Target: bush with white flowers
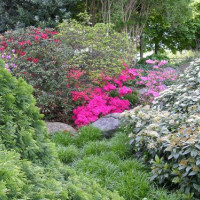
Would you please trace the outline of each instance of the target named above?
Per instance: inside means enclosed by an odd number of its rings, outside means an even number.
[[[139,106],[132,110],[123,113],[126,124],[125,130],[129,132],[130,142],[135,155],[141,158],[151,166],[152,172],[152,180],[157,180],[159,183],[167,186],[173,188],[177,187],[182,192],[187,193],[188,200],[194,198],[200,199],[200,59],[192,63],[182,76],[181,75],[177,83],[161,93],[159,97],[155,100],[152,107],[148,106],[143,107]]]

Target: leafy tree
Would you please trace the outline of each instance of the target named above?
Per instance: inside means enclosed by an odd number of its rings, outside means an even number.
[[[192,12],[193,8],[190,0],[179,0],[173,1],[169,0],[161,2],[158,6],[153,9],[143,32],[143,36],[146,47],[146,50],[150,50],[154,49],[155,53],[162,52],[167,48],[175,52],[178,50],[181,50],[190,48],[194,48],[195,44],[194,43],[195,38],[195,34],[197,30],[197,26],[196,21],[193,16],[194,16]]]

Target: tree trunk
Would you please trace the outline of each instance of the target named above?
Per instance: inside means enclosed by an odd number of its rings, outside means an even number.
[[[144,58],[143,57],[143,38],[141,33],[140,40],[140,59]]]
[[[155,42],[155,52],[156,56],[158,53],[158,44],[159,43]]]

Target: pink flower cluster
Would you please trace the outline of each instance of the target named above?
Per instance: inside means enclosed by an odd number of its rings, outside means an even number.
[[[85,106],[80,106],[73,110],[73,118],[75,121],[75,125],[76,123],[78,127],[84,126],[82,125],[87,125],[91,122],[93,122],[97,120],[100,116],[104,116],[110,113],[118,113],[122,112],[126,109],[129,109],[129,101],[127,100],[122,100],[117,97],[110,97],[106,95],[102,96],[96,95],[94,95],[92,99],[87,102],[89,103]]]
[[[131,88],[126,87],[125,84],[129,81],[133,81],[137,80],[134,87],[141,86],[147,87],[147,91],[142,98],[142,100],[152,102],[154,98],[158,97],[160,92],[166,89],[166,87],[163,82],[168,80],[175,81],[177,78],[176,71],[171,69],[172,70],[165,70],[159,67],[167,64],[167,61],[164,60],[160,62],[151,60],[147,60],[147,63],[152,64],[152,68],[157,70],[151,70],[144,73],[144,70],[140,69],[129,68],[127,64],[123,63],[126,68],[122,70],[118,77],[114,77],[106,76],[103,72],[100,74],[99,87],[94,88],[92,89],[91,87],[85,90],[81,91],[73,91],[72,94],[73,101],[78,102],[82,102],[82,105],[77,107],[73,111],[73,119],[75,120],[75,124],[79,127],[83,126],[95,121],[100,117],[112,113],[118,113],[122,112],[130,107],[129,101],[123,99],[124,96],[133,92]],[[72,80],[78,80],[85,72],[74,68],[68,75],[74,79]],[[109,96],[112,91],[118,92],[118,97],[111,97]],[[80,88],[81,83],[79,82],[76,86],[76,88]],[[97,84],[97,79],[93,81]],[[146,76],[143,75],[146,74]]]
[[[119,99],[127,94],[132,93],[132,90],[122,85],[129,80],[134,80],[138,74],[135,69],[129,69],[126,64],[126,69],[122,71],[118,78],[111,77],[107,76],[102,72],[100,75],[99,86],[94,88],[89,88],[85,90],[81,91],[72,91],[72,95],[73,101],[78,102],[76,101],[82,102],[82,106],[77,107],[73,111],[73,119],[75,120],[75,124],[80,127],[80,126],[87,125],[91,122],[96,121],[100,117],[112,113],[120,113],[129,108],[130,104],[128,100]],[[73,69],[73,74],[71,71],[68,75],[74,79],[78,80],[82,76],[84,72],[77,69]],[[117,91],[120,97],[110,97],[110,92],[114,90]],[[77,85],[82,85],[79,83],[75,85],[78,89]],[[78,79],[75,78],[78,77]]]
[[[156,71],[151,71],[153,70],[148,71],[147,76],[140,76],[139,79],[140,79],[136,84],[145,86],[148,90],[145,94],[146,98],[151,102],[156,97],[158,97],[160,92],[166,89],[166,86],[164,85],[164,81],[175,81],[177,78],[177,74],[176,70],[171,69],[167,70],[160,68],[159,67],[167,64],[169,62],[164,60],[160,62],[159,62],[157,66],[154,65],[153,68],[155,69],[159,69]],[[152,61],[151,64],[154,64]],[[152,97],[154,98],[149,98]]]
[[[123,99],[124,96],[133,92],[131,88],[126,87],[125,84],[129,81],[133,81],[137,80],[135,86],[143,86],[147,88],[147,91],[142,98],[145,102],[146,100],[152,102],[155,97],[159,96],[160,92],[166,89],[166,87],[163,82],[167,80],[175,81],[177,79],[176,70],[165,70],[160,68],[160,66],[166,65],[168,61],[161,61],[161,62],[149,60],[148,59],[147,63],[152,64],[155,70],[151,70],[144,73],[144,70],[140,69],[129,68],[127,64],[123,63],[126,68],[122,70],[118,77],[114,77],[106,76],[103,72],[100,74],[99,87],[92,88],[90,87],[87,89],[80,91],[73,91],[72,94],[73,101],[78,102],[82,102],[82,105],[77,107],[73,111],[73,119],[75,120],[75,124],[79,127],[83,126],[95,121],[100,117],[112,113],[118,113],[122,112],[126,109],[129,109],[130,105],[129,101]],[[76,88],[81,88],[78,86],[82,84],[79,81],[79,79],[85,72],[75,68],[68,75],[79,82],[76,84]],[[109,96],[112,91],[118,92],[118,97],[111,97]],[[93,82],[97,83],[97,79]],[[142,75],[146,73],[146,76]]]

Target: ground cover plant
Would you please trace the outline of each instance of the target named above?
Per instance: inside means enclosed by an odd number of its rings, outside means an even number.
[[[199,181],[200,183],[200,131],[199,126],[200,122],[199,115],[200,100],[199,91],[200,63],[198,59],[195,62],[191,63],[190,68],[186,69],[184,74],[180,76],[177,84],[170,87],[161,93],[159,97],[155,99],[152,109],[149,105],[145,107],[140,106],[130,111],[125,112],[124,115],[129,124],[126,128],[130,135],[132,148],[135,153],[135,155],[143,159],[147,164],[151,166],[152,172],[152,179],[157,180],[159,184],[164,184],[171,188],[176,188],[181,190],[179,191],[186,193],[189,199],[199,199],[200,189]]]
[[[183,199],[183,195],[171,194],[166,190],[157,188],[153,183],[150,183],[150,175],[143,164],[139,161],[133,158],[132,157],[128,143],[129,139],[125,133],[121,132],[117,133],[115,137],[109,140],[103,138],[102,133],[96,128],[89,126],[87,127],[83,127],[79,130],[79,134],[73,137],[68,133],[65,132],[52,134],[52,139],[56,144],[60,160],[65,164],[70,166],[78,172],[86,174],[89,177],[96,180],[102,186],[112,191],[115,190],[125,199],[130,200],[158,200],[158,199],[162,200],[166,199],[174,200]]]
[[[58,199],[63,200],[72,200],[76,199],[85,200],[103,199],[108,200],[123,200],[124,198],[119,196],[117,192],[108,190],[100,186],[96,181],[91,178],[87,177],[80,173],[76,173],[73,169],[67,166],[63,166],[59,161],[57,151],[54,144],[49,139],[47,129],[41,119],[41,114],[39,114],[39,109],[35,105],[35,100],[32,95],[33,88],[25,82],[22,78],[18,79],[14,78],[4,67],[4,63],[0,61],[0,181],[0,199],[5,200],[11,199],[15,200],[24,199],[22,200],[29,199],[38,200],[45,199],[54,200]]]

